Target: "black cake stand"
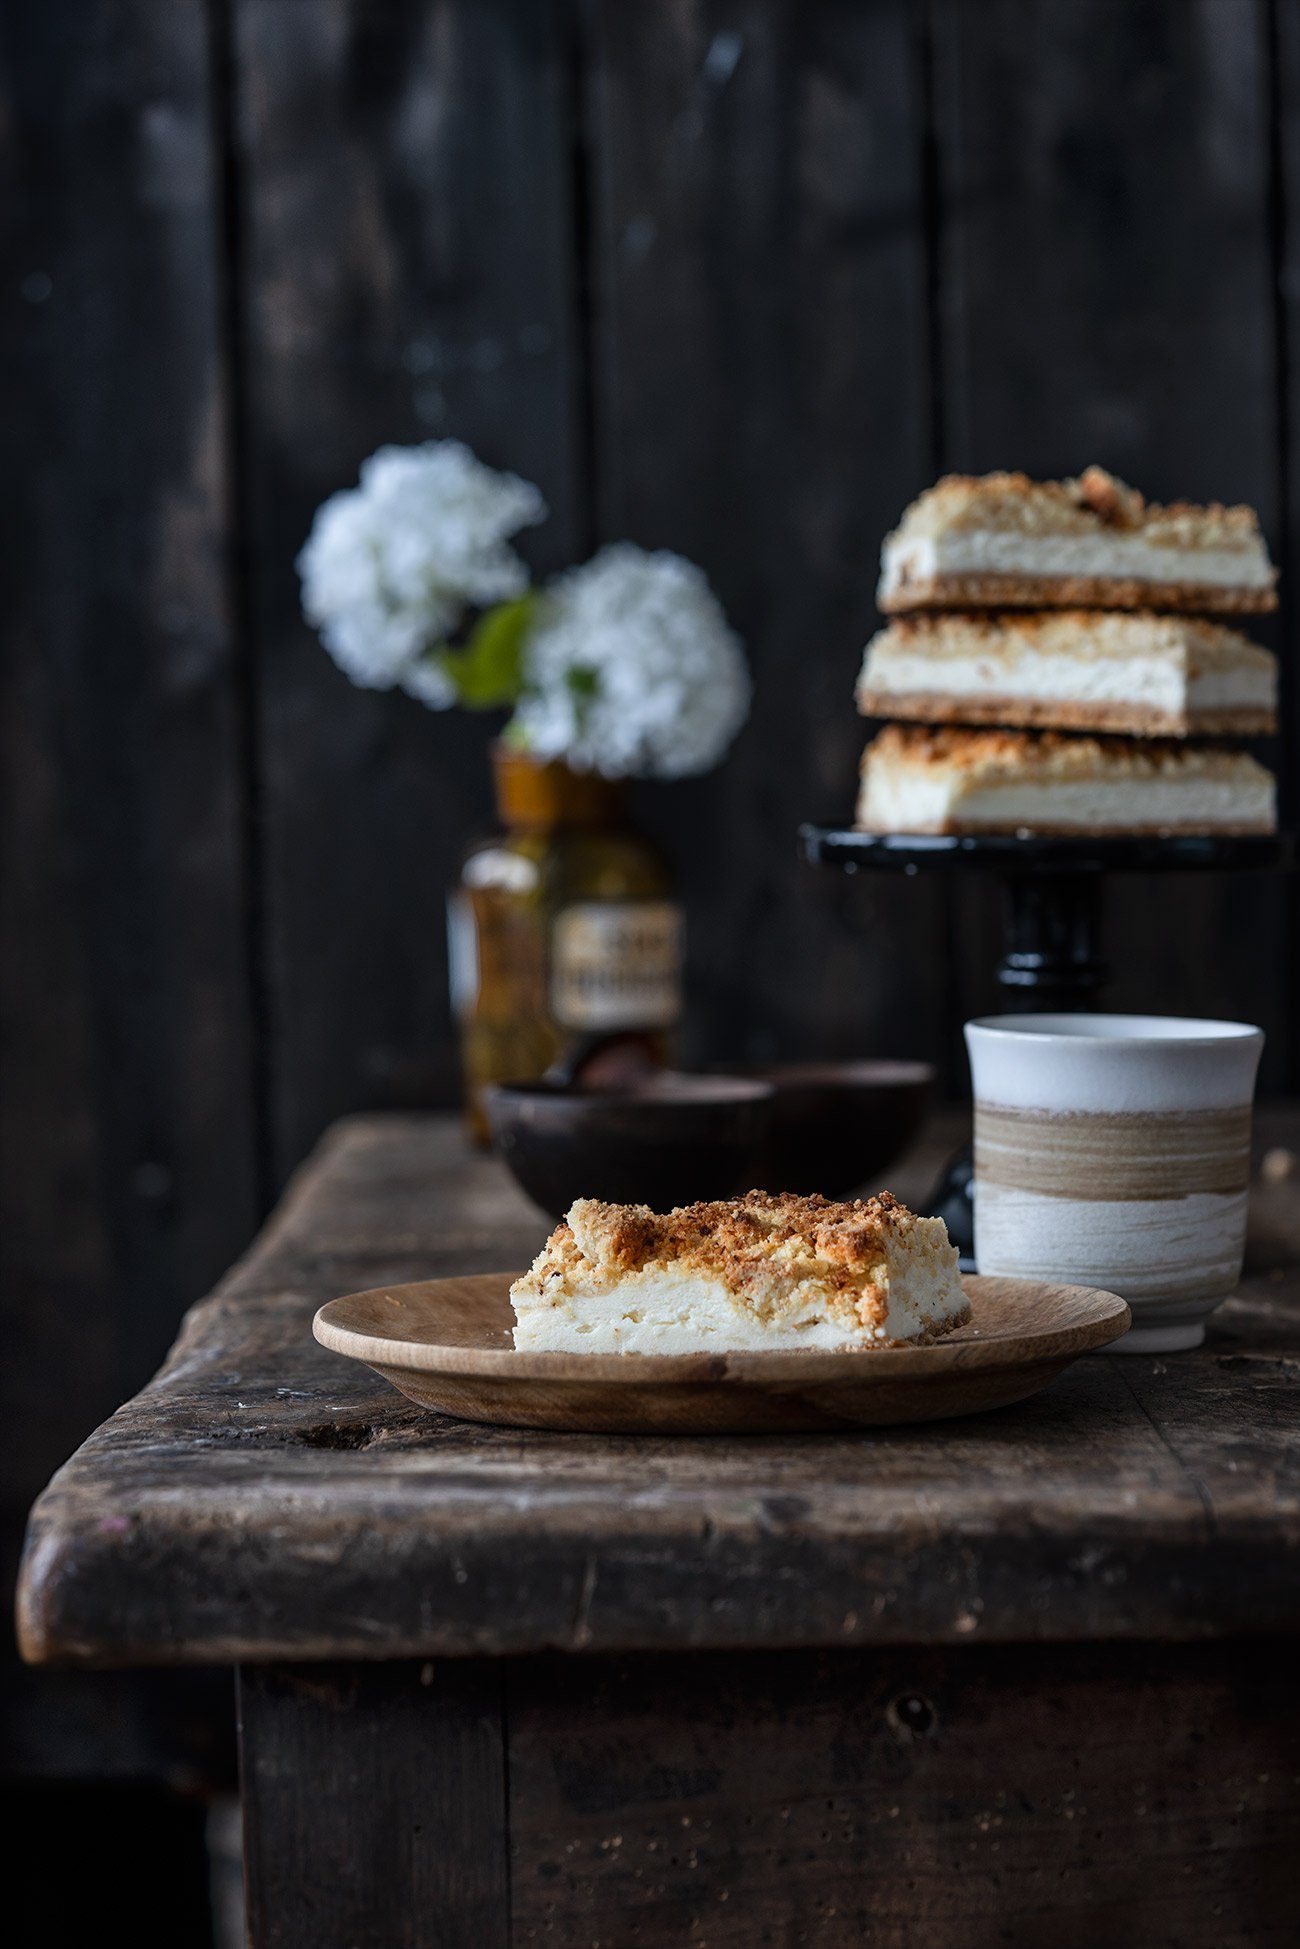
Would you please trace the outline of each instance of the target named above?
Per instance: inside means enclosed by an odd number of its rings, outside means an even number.
[[[1106,876],[1117,873],[1283,871],[1293,863],[1294,839],[1281,835],[1204,836],[1054,837],[1027,835],[945,836],[878,834],[806,824],[799,833],[804,857],[845,872],[890,871],[909,875],[981,871],[996,874],[1004,889],[1005,943],[997,973],[1002,1011],[1009,1013],[1096,1010],[1110,973],[1101,950],[1101,913]],[[931,1200],[931,1211],[944,1217],[967,1270],[972,1268],[971,1156],[968,1149],[953,1159]]]

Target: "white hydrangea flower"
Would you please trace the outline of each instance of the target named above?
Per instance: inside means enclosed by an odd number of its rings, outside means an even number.
[[[673,778],[706,771],[717,763],[746,718],[752,689],[742,649],[701,569],[668,551],[649,553],[629,543],[604,547],[587,565],[559,577],[549,588],[526,650],[524,694],[510,728],[529,751],[544,759],[562,758],[576,770],[597,770],[608,776]]]
[[[435,664],[420,659],[458,625],[467,606],[481,606],[521,594],[528,585],[527,568],[507,542],[520,528],[543,520],[548,510],[538,488],[516,476],[488,468],[463,443],[448,440],[411,447],[382,447],[361,466],[359,487],[334,494],[320,508],[298,560],[304,616],[317,628],[327,649],[354,684],[385,689],[399,683],[434,708],[455,703],[455,686]]]
[[[424,656],[402,671],[398,680],[403,690],[414,699],[432,709],[445,709],[454,706],[459,700],[455,686],[447,672],[438,661]]]

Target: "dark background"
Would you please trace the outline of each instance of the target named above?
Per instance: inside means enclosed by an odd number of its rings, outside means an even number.
[[[484,721],[350,688],[299,619],[293,560],[316,506],[378,443],[454,435],[541,485],[554,513],[527,551],[545,573],[616,537],[677,548],[704,565],[748,645],[758,691],[752,720],[726,767],[706,781],[641,792],[637,814],[673,856],[689,910],[693,1053],[935,1053],[958,1088],[957,1024],[988,1002],[997,917],[992,888],[839,881],[798,864],[793,832],[803,817],[847,815],[863,735],[850,701],[885,529],[939,471],[1010,466],[1053,476],[1099,460],[1153,495],[1255,503],[1283,572],[1283,614],[1258,634],[1283,646],[1300,565],[1300,0],[238,0],[7,0],[0,12],[0,366],[6,380],[3,498],[3,1072],[0,1083],[6,1549],[49,1469],[157,1363],[183,1309],[225,1268],[326,1121],[351,1107],[451,1101],[456,1071],[445,996],[443,897],[465,839],[489,817]],[[1264,1089],[1296,1083],[1297,908],[1278,884],[1179,881],[1117,888],[1110,909],[1118,1003],[1250,1016],[1269,1030]],[[18,1772],[202,1782],[222,1765],[193,1694],[40,1677],[6,1685],[6,1750]],[[1296,770],[1300,698],[1284,658],[1283,779]]]

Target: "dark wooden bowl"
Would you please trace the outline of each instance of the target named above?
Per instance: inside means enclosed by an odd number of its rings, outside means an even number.
[[[770,1083],[775,1093],[770,1109],[769,1141],[760,1166],[759,1188],[842,1197],[875,1179],[911,1146],[924,1122],[935,1078],[935,1068],[923,1062],[879,1060],[792,1063],[731,1070],[727,1073]]]
[[[485,1092],[485,1105],[494,1146],[527,1194],[550,1215],[560,1218],[577,1197],[594,1197],[620,1203],[643,1203],[661,1211],[698,1200],[731,1197],[756,1185],[770,1136],[773,1087],[761,1078],[663,1074],[625,1089],[597,1090],[538,1082],[494,1085]]]

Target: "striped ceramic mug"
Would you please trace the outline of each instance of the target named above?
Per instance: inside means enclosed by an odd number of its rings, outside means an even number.
[[[1117,1348],[1137,1352],[1193,1348],[1204,1338],[1204,1319],[1237,1285],[1242,1264],[1248,1192],[1252,1097],[1264,1033],[1245,1024],[1149,1016],[1063,1014],[984,1018],[965,1025],[974,1085],[975,1257],[981,1273],[1091,1285],[1117,1292],[1130,1302],[1135,1324]]]

